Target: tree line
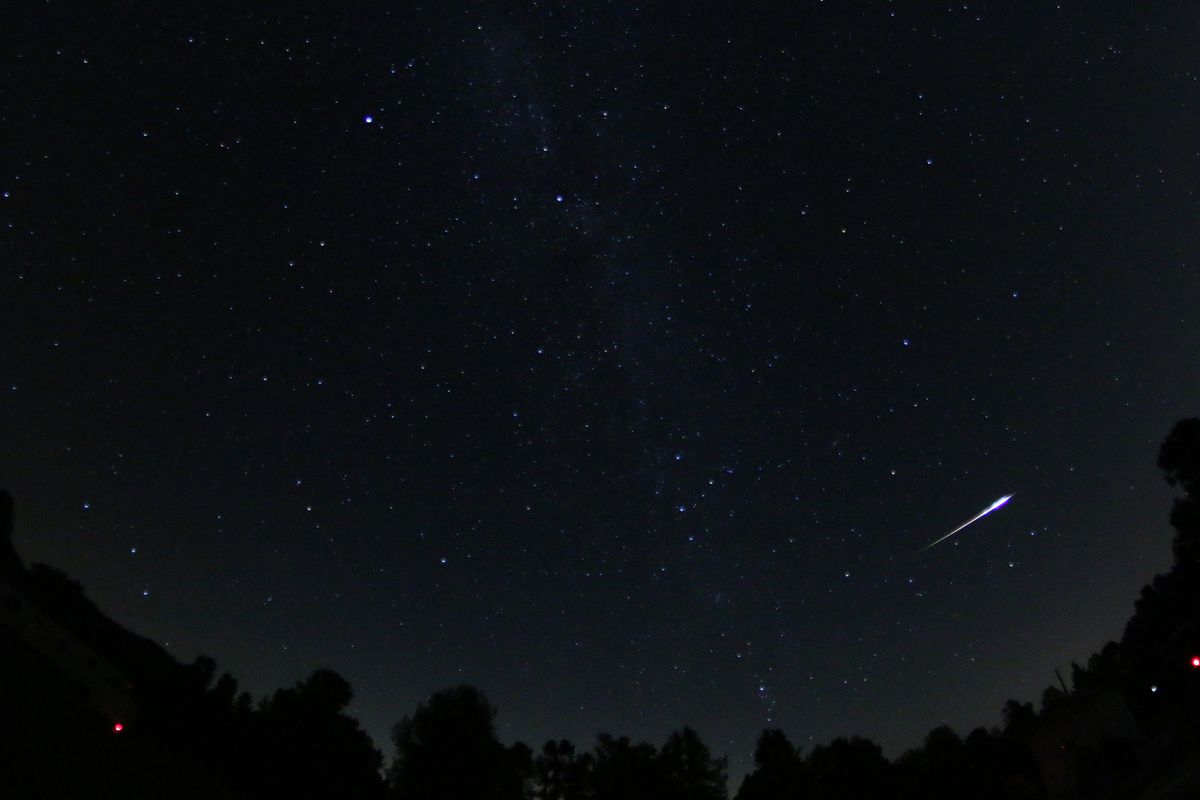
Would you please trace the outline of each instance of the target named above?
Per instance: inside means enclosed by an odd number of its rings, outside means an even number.
[[[348,682],[334,671],[321,670],[256,702],[227,674],[217,676],[216,662],[204,656],[184,667],[102,616],[73,581],[44,566],[18,572],[4,552],[5,580],[16,582],[49,613],[128,668],[137,679],[142,716],[126,738],[152,740],[212,777],[232,797],[286,798],[323,796],[407,800],[728,800],[727,760],[713,754],[696,731],[683,726],[658,746],[601,733],[589,750],[565,740],[547,741],[537,753],[523,743],[502,744],[495,731],[496,710],[478,688],[463,685],[436,692],[393,727],[389,761],[346,709],[354,694]],[[1071,685],[1048,686],[1037,710],[1029,702],[1008,701],[999,728],[977,728],[963,737],[946,726],[931,730],[921,745],[889,761],[876,743],[860,737],[838,739],[802,753],[780,729],[764,730],[755,748],[753,766],[734,793],[734,800],[822,800],[826,798],[1044,798],[1063,789],[1046,783],[1047,769],[1030,744],[1051,739],[1089,715],[1102,698],[1118,697],[1137,727],[1129,736],[1092,739],[1085,746],[1063,737],[1057,761],[1069,779],[1070,797],[1133,796],[1200,757],[1200,667],[1188,663],[1200,654],[1200,418],[1178,422],[1161,446],[1158,463],[1169,483],[1183,491],[1171,510],[1174,565],[1143,588],[1122,636],[1071,669]],[[1,520],[7,548],[12,522]]]

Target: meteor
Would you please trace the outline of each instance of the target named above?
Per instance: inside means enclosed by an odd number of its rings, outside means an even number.
[[[1005,505],[1014,495],[1010,494],[1000,498],[978,514],[965,522],[948,533],[922,548],[917,554],[923,553],[937,544],[949,538],[990,513]]]

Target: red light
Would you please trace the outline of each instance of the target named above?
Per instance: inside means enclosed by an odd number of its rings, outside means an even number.
[[[119,733],[123,731],[124,727],[122,723],[118,722],[113,725],[113,730],[115,733]]]
[[[1196,656],[1191,659],[1191,666],[1194,668],[1200,668],[1200,656]]]

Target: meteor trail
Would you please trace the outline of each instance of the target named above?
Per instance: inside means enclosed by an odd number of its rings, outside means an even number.
[[[949,538],[983,517],[1005,505],[1014,495],[1010,494],[1000,498],[978,514],[965,522],[948,533],[927,545],[916,553],[919,555],[941,542]]]

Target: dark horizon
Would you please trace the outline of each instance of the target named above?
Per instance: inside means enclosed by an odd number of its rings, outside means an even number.
[[[687,724],[741,776],[763,728],[783,728],[803,750],[849,733],[870,737],[893,759],[938,726],[996,726],[1008,698],[1027,700],[1121,633],[1141,586],[1172,565],[1169,488],[1153,461],[1171,425],[1196,414],[1198,97],[1190,5],[946,7],[812,3],[710,14],[627,5],[499,3],[428,7],[292,5],[285,15],[193,3],[78,11],[41,6],[12,20],[0,114],[10,142],[0,180],[1,481],[21,502],[15,544],[26,560],[64,569],[105,612],[187,663],[203,652],[259,697],[327,666],[355,687],[352,712],[380,744],[395,721],[440,688],[466,683],[486,690],[504,742],[567,738],[582,745],[602,729],[657,743]],[[913,554],[1006,494],[1012,502],[919,556]]]

